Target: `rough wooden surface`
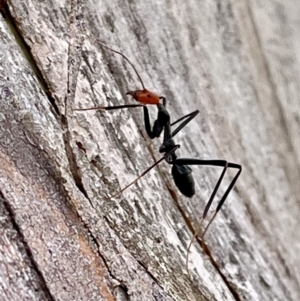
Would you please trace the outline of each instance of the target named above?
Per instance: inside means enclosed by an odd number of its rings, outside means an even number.
[[[300,34],[298,30],[300,11],[297,1],[288,0],[283,3],[272,1],[193,1],[178,2],[136,1],[125,2],[101,1],[31,1],[9,0],[5,16],[0,22],[0,93],[1,97],[0,124],[0,300],[264,300],[300,300],[299,224],[300,126],[299,84],[300,80]],[[196,226],[220,172],[217,168],[194,167],[197,193],[192,200],[182,197],[172,182],[167,164],[162,164],[117,198],[108,198],[147,168],[159,156],[158,151],[161,140],[149,141],[143,129],[142,110],[138,109],[109,112],[73,112],[73,108],[134,102],[124,96],[126,91],[141,87],[132,69],[120,57],[100,47],[93,36],[124,52],[137,67],[147,87],[167,97],[169,111],[173,120],[196,109],[200,109],[200,115],[175,138],[181,145],[180,156],[198,158],[223,158],[243,165],[243,173],[222,211],[206,236],[207,250],[196,244],[191,248],[190,261],[191,279],[186,273],[184,263],[192,227]],[[190,222],[183,220],[182,210]],[[232,176],[231,172],[221,190]],[[151,109],[153,119],[157,113]]]

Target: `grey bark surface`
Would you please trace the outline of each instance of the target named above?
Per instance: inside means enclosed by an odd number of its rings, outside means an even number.
[[[286,2],[230,0],[222,1],[101,1],[9,0],[0,2],[6,17],[0,16],[0,239],[0,300],[300,300],[299,253],[300,179],[300,106],[299,102],[300,64],[300,8],[296,0]],[[148,140],[144,128],[141,108],[107,112],[75,112],[73,108],[134,103],[125,97],[126,91],[138,89],[141,85],[131,67],[116,54],[102,47],[94,37],[127,55],[137,68],[147,88],[167,97],[167,107],[173,121],[199,108],[201,114],[176,136],[176,142],[181,144],[178,154],[182,157],[201,158],[220,158],[243,165],[242,174],[206,237],[206,249],[196,241],[191,248],[189,264],[191,277],[185,271],[185,258],[189,241],[222,169],[208,167],[193,167],[197,193],[191,200],[180,195],[170,176],[170,166],[163,163],[117,197],[109,198],[133,180],[161,156],[158,151],[162,139]],[[218,197],[225,189],[234,173],[229,171]],[[156,108],[150,108],[152,120],[156,115]]]

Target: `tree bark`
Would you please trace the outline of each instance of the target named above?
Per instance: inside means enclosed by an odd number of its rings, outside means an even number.
[[[298,30],[300,10],[297,0],[281,2],[252,0],[199,1],[115,1],[2,0],[0,22],[0,107],[0,300],[260,300],[300,300],[299,245],[300,111],[299,97],[300,67],[300,34]],[[125,54],[135,66],[148,89],[166,97],[168,110],[173,121],[197,109],[201,113],[175,137],[175,141],[181,145],[177,155],[186,158],[219,158],[243,165],[243,171],[228,199],[207,233],[205,247],[195,240],[189,255],[189,276],[185,267],[187,248],[222,168],[193,166],[197,193],[192,199],[185,198],[177,191],[170,174],[170,167],[165,161],[120,195],[112,197],[162,156],[158,151],[163,138],[150,140],[145,133],[141,108],[119,110],[108,112],[77,112],[77,108],[134,103],[124,95],[130,90],[140,89],[141,85],[131,66],[118,55],[103,47],[98,40]],[[213,207],[217,204],[235,172],[228,172]],[[157,113],[155,108],[150,107],[152,121]]]

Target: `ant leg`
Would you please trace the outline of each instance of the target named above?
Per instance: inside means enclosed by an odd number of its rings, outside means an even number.
[[[143,107],[144,117],[144,123],[146,131],[150,139],[155,139],[153,138],[159,137],[159,136],[161,132],[155,133],[153,128],[153,130],[152,131],[151,124],[149,114],[148,108],[145,106]],[[158,135],[158,136],[156,135],[157,133]],[[154,129],[154,126],[153,127]]]
[[[181,130],[192,120],[198,115],[199,111],[200,110],[196,110],[180,118],[174,122],[169,125],[172,126],[181,121],[185,119],[187,119],[179,125],[172,133],[172,137],[173,137]]]
[[[166,107],[162,104],[158,105],[158,115],[157,119],[154,123],[152,131],[151,126],[150,119],[148,109],[145,105],[137,104],[127,104],[129,105],[111,106],[107,106],[103,107],[101,106],[89,108],[76,108],[72,110],[75,111],[91,111],[96,110],[103,111],[107,111],[119,109],[130,108],[143,107],[144,111],[144,118],[145,128],[148,135],[151,139],[153,139],[159,137],[161,133],[162,132],[166,122],[165,119],[169,120],[169,115],[165,108]],[[163,99],[163,104],[166,104],[166,101],[164,97],[160,98]]]
[[[159,99],[163,101],[163,105],[166,109],[166,97],[162,96],[160,96]]]
[[[166,127],[169,125],[170,117],[169,113],[166,109],[165,107],[166,101],[164,97],[163,99],[163,104],[161,104],[161,103],[157,105],[158,111],[157,118],[154,123],[152,129],[151,126],[150,119],[148,109],[146,106],[143,107],[145,128],[148,135],[151,139],[158,138]]]
[[[161,159],[160,159],[148,168],[132,182],[127,185],[115,194],[112,196],[110,197],[113,198],[119,195],[125,190],[134,184],[142,177],[147,174],[150,170],[160,163],[164,158],[163,156]]]
[[[167,153],[161,158],[148,168],[140,175],[133,181],[129,184],[123,188],[111,197],[111,198],[115,197],[119,195],[125,190],[134,184],[142,177],[145,175],[152,169],[157,165],[163,160],[167,158],[167,157],[171,155],[179,148],[180,148],[180,145],[174,145],[174,147]]]
[[[224,168],[222,172],[215,187],[205,208],[198,227],[195,232],[191,240],[187,250],[186,263],[186,268],[188,275],[189,273],[188,264],[189,252],[192,244],[194,240],[198,235],[201,228],[203,222],[206,217],[209,210],[221,183],[226,172],[227,168],[233,168],[238,169],[238,171],[234,178],[231,182],[221,199],[213,216],[209,221],[208,225],[205,228],[201,237],[201,243],[203,244],[204,239],[204,235],[205,235],[209,227],[215,218],[217,214],[220,210],[226,199],[228,195],[234,186],[237,180],[240,175],[242,170],[242,166],[238,164],[233,163],[229,163],[224,160],[212,160],[190,159],[185,159],[184,158],[175,160],[172,164],[181,165],[198,165],[219,166]]]
[[[227,169],[227,168],[231,168],[238,169],[238,171],[225,192],[217,206],[216,212],[213,217],[214,220],[215,216],[220,210],[222,206],[227,198],[228,195],[234,186],[237,180],[240,175],[242,170],[242,166],[238,164],[232,163],[230,163],[224,160],[209,160],[195,159],[185,158],[175,159],[171,164],[182,165],[191,165],[212,166],[216,166],[223,167],[223,170],[216,185],[208,202],[204,210],[203,216],[201,217],[205,218],[217,192],[224,176]],[[207,231],[207,227],[206,226],[205,232]],[[212,220],[210,220],[211,224]],[[203,239],[203,234],[202,237]]]
[[[202,239],[203,239],[209,227],[215,218],[217,214],[220,210],[224,203],[228,195],[232,189],[241,173],[242,169],[242,166],[238,164],[230,163],[228,163],[228,167],[231,168],[235,168],[239,169],[238,173],[236,175],[225,192],[218,205],[214,214],[210,220],[204,231],[202,235]]]
[[[189,255],[190,249],[192,245],[194,240],[198,235],[201,229],[202,225],[202,224],[204,220],[203,215],[200,220],[199,224],[194,233],[192,239],[191,239],[187,249],[186,260],[186,269],[189,276],[190,276],[189,271],[188,265],[189,259]]]
[[[166,146],[171,139],[183,128],[193,119],[198,115],[199,111],[200,110],[197,110],[182,117],[170,124],[169,120],[170,116],[168,112],[165,107],[166,103],[166,102],[165,98],[161,97],[162,100],[163,98],[163,105],[158,105],[158,109],[159,111],[157,120],[155,121],[154,128],[158,125],[159,127],[159,135],[155,137],[159,137],[164,127],[164,137],[163,141],[164,141],[162,146]],[[175,124],[185,119],[187,119],[181,123],[172,133],[171,129],[171,126]],[[145,125],[147,127],[146,123],[148,122],[146,118],[149,118],[146,115],[147,114],[149,113],[144,111],[145,114]],[[161,146],[160,152],[164,152],[163,148]],[[150,137],[149,133],[148,134]]]
[[[163,127],[158,120],[158,118],[154,123],[153,129],[152,131],[151,126],[150,119],[148,109],[145,105],[137,104],[128,104],[130,105],[110,106],[102,107],[102,106],[90,108],[77,108],[72,110],[75,111],[91,111],[95,110],[104,111],[108,111],[112,110],[128,108],[143,107],[144,111],[144,118],[145,128],[147,133],[151,140],[152,139],[153,139],[160,136],[161,132],[163,131]]]
[[[118,109],[129,108],[141,107],[145,105],[137,104],[129,104],[129,105],[111,106],[101,107],[103,106],[88,108],[81,108],[73,109],[73,111],[89,111],[96,110],[105,111]]]
[[[220,185],[227,169],[228,165],[228,164],[225,160],[224,163],[225,164],[222,172],[214,189],[206,206],[205,207],[203,214],[201,218],[198,226],[194,233],[192,238],[189,244],[187,249],[186,262],[186,268],[188,275],[189,273],[188,264],[189,256],[189,252],[194,240],[198,235],[201,229],[203,222],[206,217],[210,207],[212,203]],[[203,243],[203,241],[204,235],[212,221],[212,218],[209,222],[208,226],[205,228],[204,232],[201,237],[201,243]]]

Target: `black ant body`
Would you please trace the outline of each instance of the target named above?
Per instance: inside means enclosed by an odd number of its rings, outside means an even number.
[[[190,248],[194,239],[197,235],[204,220],[205,219],[220,185],[226,172],[227,168],[237,169],[238,171],[219,202],[213,215],[204,230],[201,237],[201,241],[215,217],[220,210],[241,173],[242,167],[240,164],[232,163],[225,160],[208,160],[189,158],[178,158],[175,151],[181,146],[175,143],[173,139],[177,133],[183,129],[186,125],[198,115],[199,111],[197,110],[182,117],[171,124],[170,115],[166,108],[166,98],[158,95],[146,89],[141,78],[134,66],[125,55],[118,51],[112,49],[103,43],[98,41],[102,45],[110,50],[119,54],[132,66],[142,85],[143,90],[138,90],[125,93],[131,96],[141,104],[131,104],[116,106],[99,107],[83,109],[75,109],[75,111],[100,110],[113,110],[126,108],[143,107],[144,117],[144,123],[147,134],[152,139],[160,137],[161,133],[164,132],[163,142],[160,147],[159,152],[164,154],[164,156],[140,175],[140,176],[117,193],[111,197],[115,197],[135,183],[143,176],[163,160],[172,166],[172,175],[176,186],[182,194],[190,198],[195,194],[195,184],[190,165],[211,166],[223,167],[223,170],[212,193],[208,202],[205,207],[199,227],[196,231],[188,247],[188,251],[186,261],[187,272],[188,270],[188,256]],[[152,126],[151,125],[147,104],[156,105],[158,109],[158,115]],[[172,132],[171,127],[178,123],[180,123]]]

